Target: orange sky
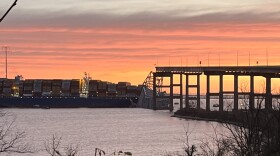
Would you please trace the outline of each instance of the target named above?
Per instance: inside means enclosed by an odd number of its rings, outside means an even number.
[[[38,2],[33,4],[30,0],[18,3],[18,4],[0,25],[0,46],[9,46],[9,78],[21,73],[26,78],[61,78],[66,79],[83,77],[83,72],[89,72],[93,78],[114,82],[123,81],[129,81],[135,84],[141,84],[150,70],[155,70],[154,65],[167,66],[171,65],[182,66],[191,65],[196,66],[200,60],[203,65],[208,65],[208,54],[210,65],[218,65],[220,60],[220,65],[237,65],[237,52],[239,65],[249,65],[249,52],[250,54],[250,65],[256,65],[257,60],[260,64],[267,65],[266,49],[268,53],[269,65],[279,65],[280,53],[280,32],[279,13],[275,10],[280,3],[271,1],[271,3],[263,3],[257,0],[258,4],[252,1],[242,4],[233,2],[223,3],[216,6],[214,2],[210,3],[188,3],[180,0],[174,4],[164,2],[158,6],[156,2],[130,1],[117,2],[109,0],[102,6],[101,2],[84,0],[77,6],[73,4],[63,5],[59,2],[53,1],[45,6]],[[2,51],[0,63],[0,76],[4,77],[4,55]],[[6,9],[10,1],[4,0],[5,6],[0,5],[1,11]],[[264,6],[268,9],[258,10]],[[76,7],[75,12],[70,10]],[[148,3],[152,7],[147,7]],[[100,7],[95,8],[96,4]]]

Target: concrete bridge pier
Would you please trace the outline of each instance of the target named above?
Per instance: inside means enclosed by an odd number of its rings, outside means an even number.
[[[200,109],[200,74],[198,74],[197,77],[197,109]]]
[[[238,102],[239,104],[238,99],[239,101],[238,94],[238,74],[234,74],[234,106],[233,110],[236,111],[238,111]]]
[[[265,102],[265,108],[268,109],[272,109],[272,100],[271,85],[271,78],[270,76],[266,76],[266,87]]]
[[[210,75],[206,75],[206,111],[210,111]]]
[[[183,75],[184,74],[180,73],[180,110],[183,109]]]
[[[219,84],[220,88],[219,95],[219,111],[223,111],[224,107],[223,96],[223,76],[224,75],[220,74],[220,78],[219,79],[220,83]]]
[[[173,81],[173,74],[171,74],[170,77],[170,103],[169,108],[170,112],[172,112],[174,108],[173,107],[173,98],[174,100],[173,94],[173,90],[174,86]]]
[[[250,75],[250,87],[249,102],[249,109],[252,110],[255,108],[255,104],[254,99],[255,101],[254,87],[254,75]]]
[[[186,89],[185,102],[185,106],[187,110],[189,107],[189,76],[190,75],[186,74]]]

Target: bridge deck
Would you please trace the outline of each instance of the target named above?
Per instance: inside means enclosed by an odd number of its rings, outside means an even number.
[[[276,77],[280,77],[280,66],[211,66],[207,66],[193,67],[195,66],[190,67],[186,67],[182,66],[183,67],[173,66],[167,67],[162,66],[164,67],[156,67],[156,72],[162,72],[181,73],[201,73],[215,75],[215,74],[232,75],[235,73],[237,73],[240,75],[248,75],[252,74],[257,75],[266,75],[268,74]]]

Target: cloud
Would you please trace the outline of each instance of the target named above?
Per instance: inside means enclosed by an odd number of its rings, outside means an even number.
[[[73,71],[80,73],[84,71],[93,71],[105,77],[108,70],[117,74],[124,71],[128,72],[137,71],[144,73],[154,68],[154,64],[168,65],[170,58],[172,65],[179,65],[183,64],[196,65],[200,59],[205,65],[208,61],[207,56],[210,52],[210,64],[218,64],[218,55],[221,55],[222,64],[236,64],[236,52],[239,51],[240,62],[248,62],[248,51],[252,52],[252,61],[265,62],[264,52],[266,47],[272,47],[276,50],[269,50],[274,57],[270,59],[276,63],[279,57],[280,23],[278,10],[273,9],[267,10],[258,10],[261,6],[251,6],[252,0],[246,5],[242,3],[231,6],[231,2],[224,2],[216,7],[212,7],[217,3],[204,2],[202,6],[198,5],[203,2],[193,1],[195,5],[179,0],[175,2],[167,0],[156,0],[151,3],[147,0],[140,1],[134,0],[122,0],[122,3],[115,4],[113,0],[103,1],[83,1],[81,5],[75,6],[68,4],[75,1],[70,0],[66,6],[62,7],[65,0],[59,1],[60,5],[55,7],[55,1],[50,1],[50,4],[36,8],[37,5],[26,7],[32,1],[26,0],[26,6],[18,6],[0,26],[0,45],[8,45],[11,49],[11,63],[18,67],[22,74],[28,75],[41,69],[45,71],[39,73],[45,76],[54,73],[63,77]],[[127,75],[127,79],[135,79],[134,75]],[[88,5],[94,5],[97,9],[86,7]],[[147,2],[152,6],[144,6]],[[0,59],[0,64],[5,63]],[[111,5],[105,7],[105,3]],[[41,75],[32,74],[38,77]],[[241,6],[234,9],[235,6]]]
[[[101,12],[74,13],[69,10],[65,10],[50,12],[43,12],[31,10],[22,10],[18,11],[16,16],[12,16],[2,25],[5,27],[11,27],[15,28],[26,27],[48,27],[69,28],[73,29],[80,28],[95,28],[122,29],[150,29],[148,30],[165,29],[167,30],[172,29],[191,29],[198,26],[202,27],[206,24],[228,23],[235,24],[247,24],[270,23],[275,23],[279,24],[280,12],[275,11],[273,12],[263,12],[259,13],[255,11],[233,12],[213,12],[196,15],[192,15],[191,10],[185,10],[162,12],[150,12],[148,11],[122,15],[120,14],[112,14]]]

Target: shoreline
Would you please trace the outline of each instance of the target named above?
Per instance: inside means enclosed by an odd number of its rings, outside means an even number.
[[[222,124],[226,123],[234,125],[240,125],[238,124],[240,123],[231,121],[219,119],[213,119],[201,117],[196,116],[182,115],[178,115],[174,114],[170,116],[173,117],[174,117],[182,119],[202,121],[209,122],[216,122],[220,124]]]

